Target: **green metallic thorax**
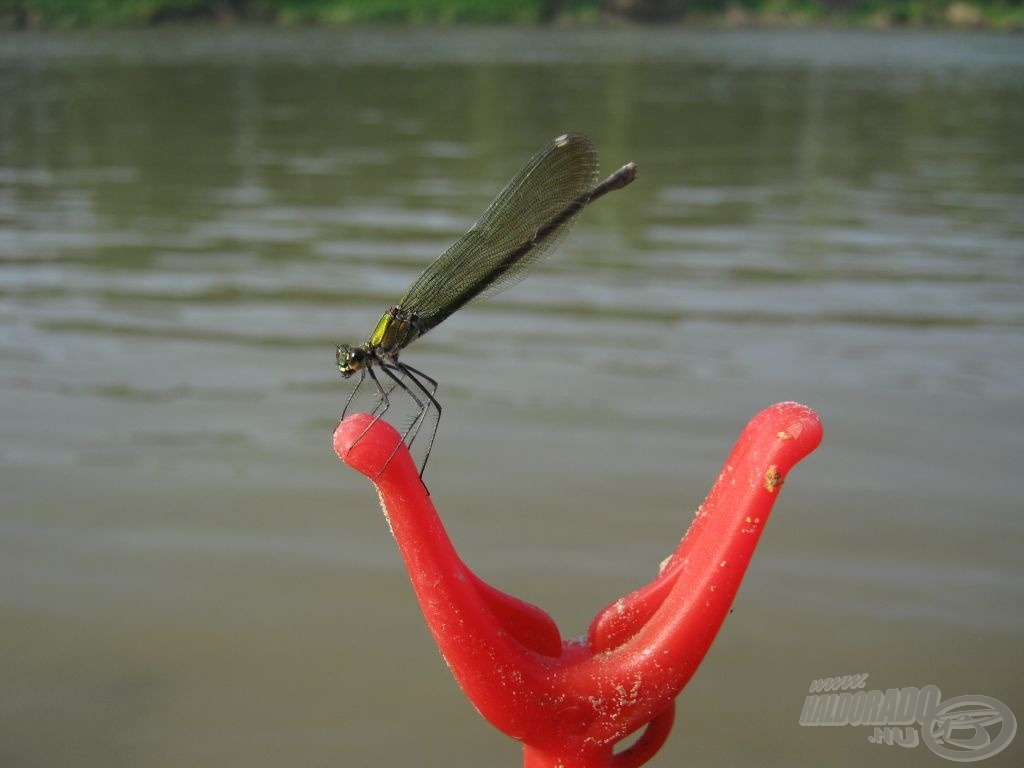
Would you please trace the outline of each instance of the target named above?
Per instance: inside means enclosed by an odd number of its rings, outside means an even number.
[[[385,312],[378,322],[367,343],[369,347],[389,355],[395,354],[416,339],[420,334],[413,317],[404,312],[399,307],[393,307]]]

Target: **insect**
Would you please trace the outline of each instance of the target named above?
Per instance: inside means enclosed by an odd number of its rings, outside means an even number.
[[[399,360],[401,351],[471,301],[500,292],[521,280],[528,269],[546,257],[564,236],[585,207],[606,194],[629,185],[637,176],[637,166],[630,162],[598,184],[598,152],[589,138],[580,134],[561,134],[537,152],[503,189],[477,222],[417,278],[403,298],[384,312],[365,344],[337,346],[336,362],[343,377],[359,376],[342,412],[343,420],[361,384],[369,377],[376,388],[379,399],[371,425],[389,410],[392,394],[398,389],[413,399],[419,412],[401,436],[410,447],[432,409],[437,414],[420,471],[421,479],[433,446],[442,412],[436,394],[439,383],[426,373]]]

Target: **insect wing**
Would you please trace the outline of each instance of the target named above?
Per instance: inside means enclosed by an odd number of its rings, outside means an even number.
[[[472,228],[423,272],[399,304],[417,317],[422,334],[473,299],[494,294],[513,285],[524,277],[525,271],[548,255],[570,228],[597,181],[598,159],[596,148],[586,136],[568,133],[555,139],[539,151],[505,187]]]

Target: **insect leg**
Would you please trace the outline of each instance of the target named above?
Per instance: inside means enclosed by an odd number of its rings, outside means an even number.
[[[353,401],[365,377],[365,368],[360,374],[359,378],[356,382],[351,391],[349,396],[346,401],[342,412],[340,420],[344,420]]]
[[[438,386],[438,382],[430,376],[415,368],[400,362],[398,366],[423,394],[436,411],[436,417],[420,471],[421,480],[425,469],[426,464],[429,459],[438,429],[442,410],[440,403],[435,396]],[[425,406],[421,411],[416,429],[417,434],[426,418],[429,407]],[[429,383],[429,387],[424,384],[423,380]]]
[[[346,412],[355,395],[355,391],[363,381],[364,377],[367,373],[373,381],[378,391],[380,402],[376,405],[371,414],[373,417],[361,433],[351,442],[352,447],[361,440],[375,423],[381,419],[390,406],[390,401],[388,397],[388,393],[383,387],[373,370],[373,366],[368,366],[360,372],[360,378],[348,400],[345,407]]]
[[[415,403],[420,412],[402,435],[402,440],[411,446],[412,440],[408,439],[411,433],[414,440],[416,435],[414,429],[421,421],[425,411],[429,406],[404,382],[402,377],[409,375],[402,364],[396,364],[381,363],[380,367],[393,381],[392,389],[397,387],[406,392]],[[410,375],[410,380],[415,382],[417,388],[426,393],[421,383]],[[392,460],[399,447],[397,444],[394,450],[385,463],[384,468]],[[432,397],[428,392],[428,397]]]

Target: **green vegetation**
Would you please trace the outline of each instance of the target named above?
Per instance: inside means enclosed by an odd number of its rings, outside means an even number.
[[[481,23],[620,20],[647,21],[674,21],[738,25],[765,25],[827,23],[879,26],[906,25],[944,25],[1024,30],[1024,0],[742,0],[0,0],[0,27],[28,27],[138,26],[172,22],[209,21],[215,22],[252,21],[287,24],[410,23]]]

